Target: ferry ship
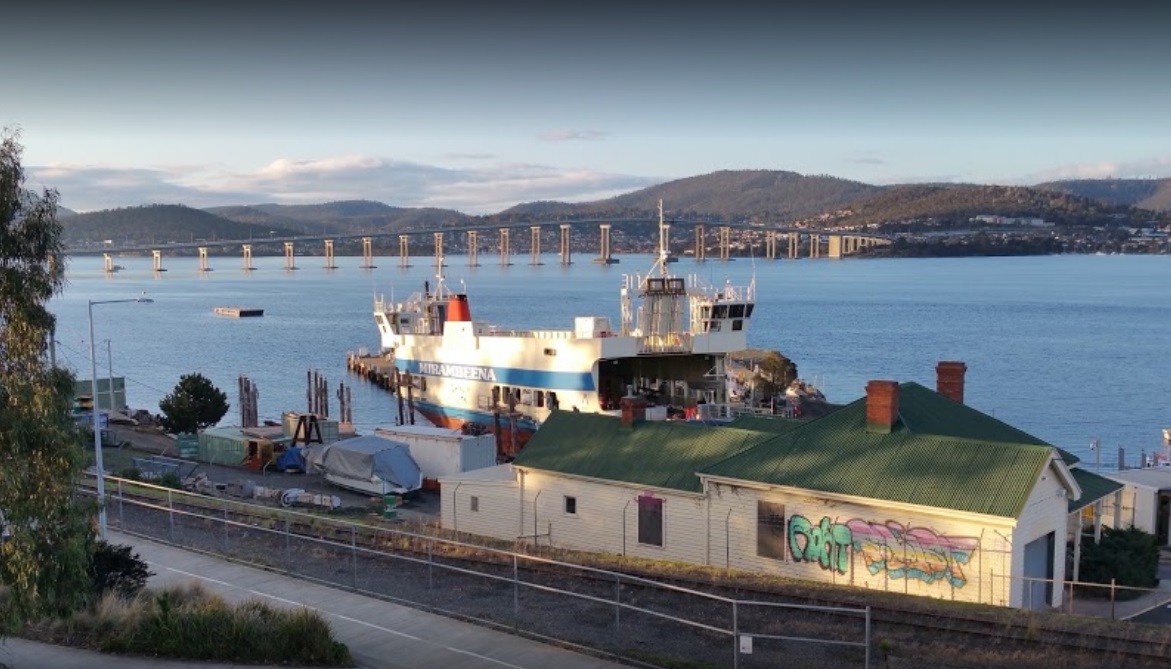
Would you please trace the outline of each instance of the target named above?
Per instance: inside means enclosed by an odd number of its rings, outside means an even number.
[[[468,294],[448,290],[440,267],[435,288],[425,281],[423,291],[398,304],[375,299],[374,317],[381,336],[382,355],[391,357],[401,375],[409,374],[414,409],[438,427],[458,427],[474,422],[496,435],[498,454],[505,461],[517,453],[554,409],[619,414],[619,399],[636,394],[646,398],[648,419],[711,416],[711,409],[728,403],[726,354],[747,348],[746,335],[755,304],[755,278],[746,286],[707,286],[694,276],[686,279],[669,274],[660,201],[660,252],[647,275],[626,275],[620,289],[620,319],[616,327],[607,316],[576,316],[571,330],[505,330],[473,319]]]

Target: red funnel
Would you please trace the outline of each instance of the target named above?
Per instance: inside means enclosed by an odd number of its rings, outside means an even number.
[[[471,322],[470,309],[466,294],[452,294],[448,300],[446,321],[451,322]]]

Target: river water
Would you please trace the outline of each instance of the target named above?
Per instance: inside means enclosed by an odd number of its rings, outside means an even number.
[[[1043,257],[695,262],[682,258],[671,270],[722,285],[726,278],[739,285],[756,276],[758,302],[748,336],[750,346],[781,351],[797,363],[801,376],[821,388],[830,401],[844,403],[862,396],[868,379],[916,381],[933,388],[937,360],[962,360],[968,364],[965,402],[1040,438],[1072,451],[1093,467],[1098,455],[1103,470],[1115,468],[1121,445],[1130,464],[1161,446],[1162,428],[1171,427],[1171,256],[1041,256]],[[245,374],[258,386],[260,419],[279,419],[281,411],[306,409],[306,372],[316,369],[328,379],[332,393],[340,381],[352,387],[354,424],[361,431],[394,421],[392,397],[345,372],[346,353],[363,347],[376,352],[379,343],[371,311],[375,294],[402,300],[434,278],[433,258],[414,258],[412,268],[399,268],[397,258],[377,258],[377,269],[362,270],[360,257],[337,257],[337,270],[325,270],[322,257],[297,257],[298,271],[284,270],[284,257],[254,258],[255,271],[243,272],[239,258],[212,257],[210,272],[200,273],[196,258],[164,258],[165,272],[153,273],[150,258],[117,258],[124,269],[107,277],[100,256],[70,259],[65,292],[50,304],[59,318],[57,358],[83,378],[90,378],[87,301],[150,297],[154,302],[94,305],[99,375],[126,376],[129,406],[154,411],[182,374],[200,371],[228,394],[232,409],[223,424],[238,424],[237,378]],[[649,271],[651,257],[621,256],[619,265],[603,266],[584,261],[564,267],[550,254],[541,266],[530,266],[525,255],[506,268],[490,262],[468,269],[460,255],[447,258],[449,287],[465,281],[474,318],[509,328],[572,329],[575,315],[603,315],[619,321],[618,291],[624,274]],[[236,319],[213,314],[214,306],[263,307],[264,317]]]

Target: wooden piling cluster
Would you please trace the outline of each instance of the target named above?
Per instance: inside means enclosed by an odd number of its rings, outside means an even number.
[[[350,372],[361,376],[375,385],[396,395],[398,399],[398,413],[396,425],[415,424],[414,391],[416,380],[410,372],[400,372],[392,361],[382,356],[359,355],[351,352],[347,354],[347,368]],[[406,392],[399,392],[400,388]]]

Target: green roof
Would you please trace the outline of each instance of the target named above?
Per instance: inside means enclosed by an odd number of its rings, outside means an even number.
[[[775,434],[786,432],[806,422],[802,420],[780,416],[752,415],[741,415],[727,424],[731,427]]]
[[[1071,514],[1113,493],[1123,487],[1123,483],[1075,467],[1071,472],[1082,491],[1081,497],[1076,500],[1071,499],[1068,503],[1068,509]]]
[[[830,414],[786,430],[767,443],[698,470],[703,474],[798,488],[1007,517],[1018,517],[1040,474],[1054,454],[1055,448],[998,420],[910,381],[900,385],[898,421],[889,433],[871,432],[866,428],[866,397],[862,398]]]
[[[680,421],[640,421],[631,428],[623,427],[619,418],[605,415],[556,410],[541,426],[513,462],[516,466],[553,471],[565,474],[693,492],[702,492],[701,482],[696,473],[704,466],[726,458],[774,437],[772,433],[725,427],[714,427]]]

